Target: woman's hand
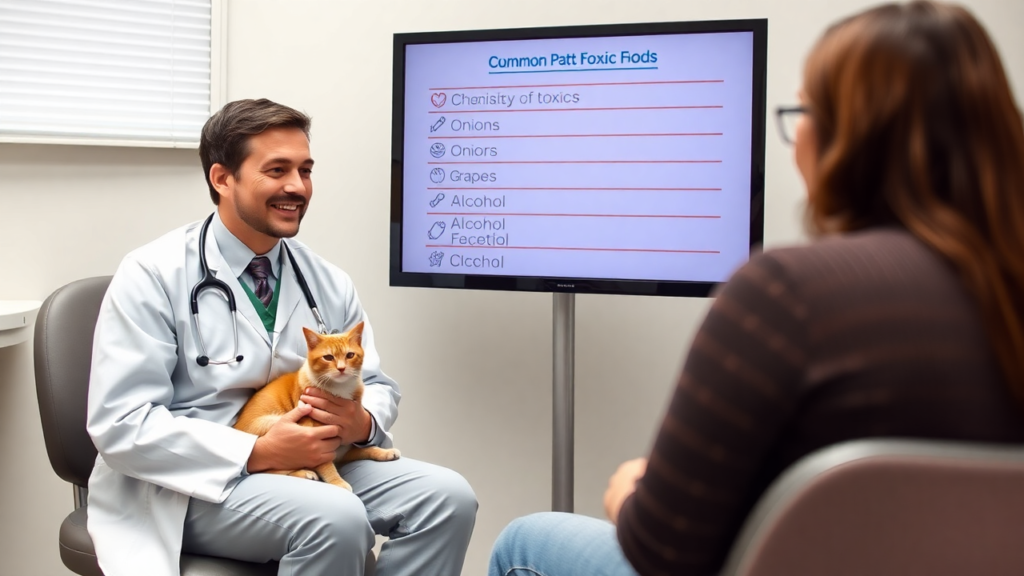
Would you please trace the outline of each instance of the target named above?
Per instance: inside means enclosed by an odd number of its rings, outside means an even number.
[[[343,445],[368,442],[371,429],[371,415],[357,402],[332,395],[318,388],[311,387],[305,389],[304,393],[300,396],[300,400],[312,406],[313,411],[308,415],[322,424],[337,426],[340,430],[339,434]]]
[[[624,500],[635,491],[637,482],[644,475],[648,462],[646,458],[639,458],[622,463],[609,480],[609,485],[604,496],[605,511],[611,523],[617,523],[619,512]]]

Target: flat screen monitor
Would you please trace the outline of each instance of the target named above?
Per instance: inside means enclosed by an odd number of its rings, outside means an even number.
[[[396,34],[394,38],[393,156],[389,283],[396,286],[563,292],[704,296],[746,262],[763,238],[766,42],[767,20],[732,20]]]

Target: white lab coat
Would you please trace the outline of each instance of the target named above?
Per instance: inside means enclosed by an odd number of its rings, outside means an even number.
[[[308,350],[300,327],[317,327],[287,258],[282,255],[275,333],[270,336],[231,269],[223,261],[211,226],[205,249],[210,270],[232,288],[237,307],[238,350],[245,360],[235,364],[199,367],[196,331],[189,307],[191,289],[199,280],[198,239],[200,223],[193,223],[170,233],[128,255],[120,265],[102,302],[95,337],[86,426],[99,452],[89,483],[88,529],[106,576],[178,576],[183,524],[190,496],[213,503],[225,500],[240,478],[257,437],[230,428],[240,409],[256,388],[301,366]],[[293,239],[288,241],[328,327],[345,331],[365,316],[349,276]],[[398,386],[381,372],[369,321],[363,335],[365,395],[362,402],[374,418],[377,431],[370,443],[391,446],[389,430],[397,416]],[[199,316],[210,359],[231,358],[234,339],[226,300],[207,289],[199,299]]]

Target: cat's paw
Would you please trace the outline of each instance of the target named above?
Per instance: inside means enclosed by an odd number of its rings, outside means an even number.
[[[340,478],[335,481],[330,481],[331,484],[352,492],[353,490],[350,484]]]
[[[382,461],[391,461],[399,459],[401,455],[400,451],[396,448],[392,448],[385,451],[385,459]]]
[[[298,470],[290,474],[290,476],[307,479],[310,480],[319,481],[320,479],[319,475],[315,471],[306,469],[308,470]]]

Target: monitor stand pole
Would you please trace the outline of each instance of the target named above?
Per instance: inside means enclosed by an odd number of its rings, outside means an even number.
[[[572,512],[574,505],[574,345],[575,319],[575,293],[553,293],[553,438],[552,461],[552,510],[558,512]]]

